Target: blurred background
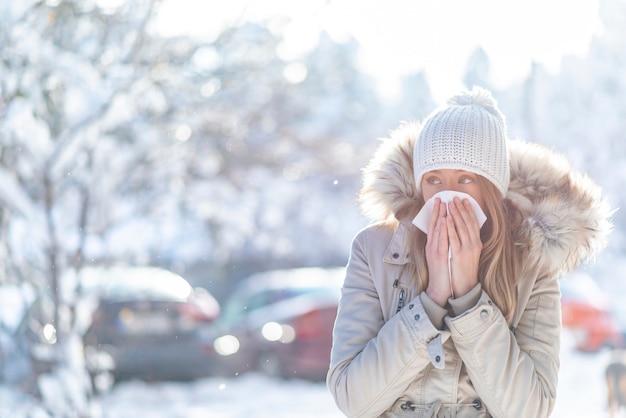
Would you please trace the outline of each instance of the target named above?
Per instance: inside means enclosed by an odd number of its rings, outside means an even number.
[[[419,120],[461,88],[478,85],[491,89],[507,119],[510,136],[542,143],[565,154],[576,168],[592,176],[613,208],[623,207],[626,163],[626,3],[620,0],[493,1],[269,0],[262,2],[247,0],[0,0],[0,416],[133,416],[252,416],[285,416],[339,416],[323,383],[337,296],[353,235],[366,224],[356,203],[361,171],[386,133],[404,121]],[[615,350],[623,347],[626,317],[621,301],[626,294],[625,217],[618,209],[608,250],[563,282],[564,354],[559,402],[554,416],[601,416],[607,412],[603,373]],[[584,397],[569,382],[576,379],[598,383]],[[294,398],[303,406],[293,412]]]

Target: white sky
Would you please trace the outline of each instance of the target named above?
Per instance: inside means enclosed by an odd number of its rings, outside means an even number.
[[[246,20],[258,21],[285,14],[294,20],[289,27],[286,49],[290,51],[306,51],[315,45],[320,30],[326,30],[337,41],[353,35],[361,45],[360,63],[364,71],[375,76],[384,95],[393,95],[397,86],[398,76],[422,69],[426,71],[435,99],[441,102],[459,89],[468,56],[481,44],[491,59],[491,79],[497,87],[504,87],[519,80],[527,74],[533,60],[543,63],[552,71],[558,70],[562,55],[586,55],[593,34],[599,31],[598,0],[527,0],[523,1],[493,0],[230,0],[223,2],[204,0],[165,0],[159,22],[159,28],[164,33],[177,34],[184,32],[211,38],[225,26],[240,23]]]

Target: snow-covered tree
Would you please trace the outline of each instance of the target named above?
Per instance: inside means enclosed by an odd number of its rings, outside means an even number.
[[[402,121],[421,121],[433,110],[436,105],[432,96],[426,75],[422,70],[404,77],[402,81],[398,103],[390,108],[388,112],[388,120],[397,124]],[[388,129],[396,127],[389,125]]]
[[[476,85],[492,90],[493,90],[490,81],[490,62],[489,57],[485,50],[481,47],[477,47],[468,59],[465,74],[463,80],[464,83],[467,88],[471,88]]]
[[[159,50],[163,55],[159,62],[152,59],[160,45],[150,41],[144,29],[151,18],[156,1],[121,2],[116,8],[100,7],[98,2],[67,1],[4,2],[0,32],[1,61],[0,102],[2,117],[0,128],[2,199],[2,224],[4,281],[31,280],[42,296],[49,295],[55,306],[52,323],[55,327],[60,369],[75,368],[70,351],[75,351],[72,312],[77,291],[75,282],[64,280],[68,273],[94,258],[106,258],[106,234],[115,226],[137,215],[157,193],[159,172],[150,170],[150,164],[158,162],[159,142],[165,140],[156,122],[167,111],[155,80],[159,64],[172,58],[165,48]],[[74,407],[78,407],[79,398],[74,398]]]
[[[62,0],[6,4],[0,31],[2,52],[0,88],[1,198],[4,206],[0,215],[4,281],[30,280],[43,292],[49,292],[59,309],[54,321],[61,336],[72,326],[62,327],[60,308],[73,305],[77,288],[73,273],[84,265],[118,261],[165,264],[198,259],[221,265],[244,260],[273,260],[278,264],[316,264],[343,262],[354,226],[341,220],[357,211],[352,202],[358,189],[359,171],[375,146],[380,112],[371,82],[356,70],[356,44],[338,44],[323,36],[314,52],[294,59],[279,56],[283,33],[255,23],[229,28],[209,43],[187,38],[162,38],[148,31],[159,1],[89,2]]]
[[[194,105],[179,106],[180,119],[188,121],[192,134],[185,145],[187,174],[180,201],[188,214],[204,222],[209,233],[205,256],[218,265],[256,263],[256,268],[269,268],[277,266],[344,262],[352,230],[341,230],[343,218],[356,212],[353,202],[358,188],[359,171],[375,145],[379,106],[370,81],[356,70],[356,47],[354,43],[336,44],[323,34],[316,48],[309,54],[291,59],[280,57],[281,33],[258,24],[247,24],[225,30],[211,45],[202,45],[193,61],[199,64],[189,75],[197,89],[188,91],[187,100]],[[338,206],[328,205],[333,199]]]

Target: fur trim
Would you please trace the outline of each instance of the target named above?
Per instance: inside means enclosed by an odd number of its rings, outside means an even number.
[[[511,220],[511,226],[518,244],[524,248],[528,265],[539,274],[565,274],[606,247],[608,235],[612,229],[611,217],[613,212],[606,201],[600,197],[600,188],[587,176],[574,170],[564,157],[543,146],[518,140],[510,140],[509,145],[511,179],[506,198],[521,214],[521,220]],[[416,123],[406,123],[390,133],[389,138],[383,140],[370,163],[363,169],[363,184],[360,195],[361,207],[364,214],[374,222],[390,222],[413,218],[423,203],[423,198],[414,186],[413,167],[413,146],[422,126]]]
[[[602,197],[600,188],[587,176],[573,169],[565,158],[543,146],[517,140],[510,142],[510,157],[511,181],[507,197],[522,213],[523,220],[518,232],[523,244],[527,245],[529,261],[543,268],[547,274],[564,274],[573,270],[582,262],[593,257],[606,247],[608,235],[612,229],[611,217],[614,212]]]
[[[363,215],[374,221],[389,222],[399,218],[408,210],[414,210],[422,205],[423,200],[414,183],[413,168],[413,150],[415,142],[421,130],[421,125],[416,123],[406,123],[390,133],[390,137],[382,142],[371,161],[363,170],[363,183],[359,198]]]

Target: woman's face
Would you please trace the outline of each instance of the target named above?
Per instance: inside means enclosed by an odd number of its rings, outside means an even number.
[[[478,175],[467,171],[451,169],[440,169],[431,171],[424,174],[421,181],[421,185],[424,201],[428,201],[431,197],[437,193],[445,190],[449,190],[461,192],[471,195],[477,202],[484,211],[484,204],[483,193],[478,181]]]

